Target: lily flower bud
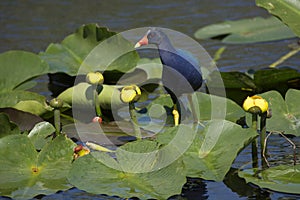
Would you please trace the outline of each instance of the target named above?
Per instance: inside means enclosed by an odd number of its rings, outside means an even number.
[[[139,99],[141,95],[141,91],[139,87],[136,85],[131,85],[129,86],[125,86],[121,91],[120,97],[121,99],[124,103],[128,103],[138,101],[138,99]]]
[[[89,84],[95,85],[102,84],[104,82],[104,78],[102,74],[99,72],[91,72],[87,74],[86,77],[86,82],[91,83]]]
[[[243,104],[243,108],[244,110],[253,114],[260,114],[265,113],[268,109],[268,102],[260,96],[255,95],[251,97],[247,97]]]

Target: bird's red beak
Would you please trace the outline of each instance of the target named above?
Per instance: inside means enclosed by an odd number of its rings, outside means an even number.
[[[144,45],[148,45],[148,42],[147,33],[142,39],[135,44],[134,48],[137,48]]]

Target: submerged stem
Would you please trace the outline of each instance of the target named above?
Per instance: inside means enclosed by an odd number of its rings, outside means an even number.
[[[56,136],[60,134],[60,120],[61,122],[60,117],[60,110],[58,109],[54,109],[54,120],[55,130]]]
[[[261,152],[261,156],[262,160],[261,158],[262,163],[261,164],[263,169],[266,169],[268,166],[267,162],[265,161],[267,160],[262,158],[266,158],[267,153],[267,149],[265,141],[266,139],[266,126],[267,112],[265,112],[261,114],[260,127],[260,140]]]
[[[258,168],[258,157],[257,142],[257,138],[255,138],[252,142],[252,164],[253,168]],[[257,130],[257,123],[258,115],[256,114],[252,114],[252,127],[256,132]]]
[[[101,117],[102,117],[102,114],[99,102],[97,89],[95,88],[97,87],[93,86],[94,97],[94,101],[95,107],[96,116]]]
[[[131,122],[133,126],[135,135],[138,140],[140,140],[142,138],[140,129],[138,125],[137,118],[135,112],[135,107],[133,102],[129,102],[129,113],[130,111]]]

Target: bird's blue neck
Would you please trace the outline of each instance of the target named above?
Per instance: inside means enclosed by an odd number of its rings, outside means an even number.
[[[168,37],[164,37],[162,41],[158,46],[158,50],[169,51],[175,53],[176,51],[176,50],[172,45]]]

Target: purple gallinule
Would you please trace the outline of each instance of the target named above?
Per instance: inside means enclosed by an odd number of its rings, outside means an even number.
[[[173,112],[175,125],[179,125],[181,116],[180,109],[180,104],[178,99],[182,94],[187,93],[192,93],[200,88],[202,84],[202,75],[200,70],[200,66],[196,58],[195,58],[188,52],[179,49],[175,49],[167,36],[161,29],[157,28],[150,28],[142,39],[136,43],[135,48],[145,45],[152,44],[156,45],[158,50],[161,61],[163,65],[162,80],[163,85],[167,91],[170,95],[174,104]],[[189,96],[189,100],[193,111],[194,107],[191,101],[191,96]]]

